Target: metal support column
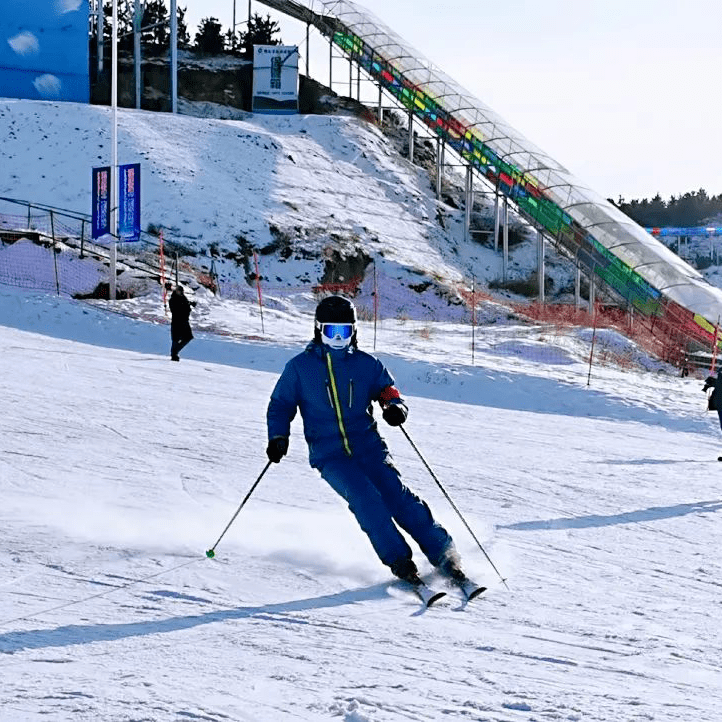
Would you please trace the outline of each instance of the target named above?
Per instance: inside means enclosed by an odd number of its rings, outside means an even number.
[[[437,200],[441,200],[442,184],[443,160],[442,158],[443,148],[442,138],[437,137],[436,166],[436,196]]]
[[[136,109],[141,109],[142,87],[141,79],[142,77],[141,38],[140,29],[141,31],[142,15],[140,5],[140,0],[135,0],[134,8],[133,27],[134,51],[134,69],[135,91],[135,105]]]
[[[575,281],[575,305],[578,309],[581,305],[581,277],[582,273],[581,271],[581,267],[578,262],[576,266]]]
[[[57,257],[58,255],[56,244],[55,232],[54,215],[53,211],[50,211],[51,231],[53,246],[54,272],[55,276],[56,290],[57,295],[60,295],[59,286],[59,277]]]
[[[505,284],[507,280],[508,270],[508,201],[505,195],[504,197],[503,202],[503,231],[502,268],[502,279]]]
[[[499,224],[500,218],[499,195],[498,187],[495,192],[494,213],[494,229],[493,233],[494,241],[494,251],[498,253],[499,241]]]
[[[117,0],[113,0],[112,9],[112,26],[111,49],[112,53],[111,72],[111,164],[110,179],[110,228],[113,240],[110,245],[109,254],[109,301],[116,301],[116,279],[118,224],[118,200],[119,196],[118,181],[118,118],[117,114],[118,84],[118,16]]]
[[[104,65],[104,17],[103,0],[97,0],[97,42],[98,64],[97,68],[99,73],[102,73]]]
[[[465,205],[464,228],[464,241],[467,242],[470,240],[470,233],[471,217],[473,205],[473,169],[469,164],[466,169],[465,188]]]
[[[414,145],[413,124],[413,120],[414,116],[412,110],[409,110],[408,115],[408,141],[409,151],[408,155],[410,162],[414,163]]]
[[[310,78],[310,23],[307,23],[306,28],[306,74],[307,78]]]
[[[538,230],[537,259],[538,290],[539,300],[541,304],[545,303],[545,239],[542,232]]]
[[[171,68],[171,108],[173,114],[178,112],[177,102],[178,100],[178,67],[177,44],[177,0],[170,0],[170,46]]]
[[[591,315],[594,311],[595,301],[596,301],[595,280],[593,274],[590,274],[589,281],[589,298],[588,309]]]

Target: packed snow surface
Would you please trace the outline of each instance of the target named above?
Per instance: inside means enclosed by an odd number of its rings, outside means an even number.
[[[290,453],[279,465],[272,465],[218,546],[215,559],[205,558],[265,465],[265,412],[268,396],[286,360],[301,349],[305,329],[294,315],[275,316],[277,342],[248,342],[199,333],[175,365],[168,360],[168,327],[127,318],[77,301],[0,287],[0,392],[3,402],[0,466],[0,671],[3,720],[345,720],[349,722],[420,720],[718,722],[722,705],[720,528],[719,435],[715,419],[706,415],[700,381],[657,371],[626,371],[594,366],[591,380],[582,354],[502,327],[488,327],[474,363],[444,360],[424,351],[458,343],[457,335],[443,324],[400,354],[379,350],[411,408],[406,428],[503,577],[504,586],[403,435],[389,426],[382,429],[405,480],[424,497],[455,538],[468,573],[491,588],[468,605],[451,588],[444,602],[427,611],[380,563],[343,503],[309,467],[299,421],[294,422]],[[423,575],[432,585],[444,587],[416,549]],[[372,328],[361,323],[361,346],[369,347]]]

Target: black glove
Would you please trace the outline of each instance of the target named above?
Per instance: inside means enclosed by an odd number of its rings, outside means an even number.
[[[274,463],[279,463],[283,456],[285,456],[287,452],[289,444],[288,438],[279,436],[271,439],[268,444],[266,452],[270,461]]]
[[[716,379],[711,376],[706,378],[705,383],[703,389],[703,391],[707,391],[708,388],[717,386],[716,385]]]
[[[399,426],[405,422],[408,414],[408,410],[404,404],[399,403],[397,404],[391,404],[384,408],[382,414],[385,421],[391,426]]]

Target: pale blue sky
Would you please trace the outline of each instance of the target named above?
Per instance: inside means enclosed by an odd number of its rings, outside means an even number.
[[[641,198],[660,193],[665,198],[703,187],[711,194],[722,194],[722,83],[719,76],[722,53],[722,3],[717,0],[505,0],[447,0],[443,3],[420,0],[363,0],[357,4],[366,7],[405,40],[507,120],[515,128],[578,176],[584,183],[605,197]],[[216,16],[225,29],[232,24],[233,0],[178,0],[186,8],[192,35],[201,18]],[[305,42],[305,27],[295,22],[282,22],[282,40],[289,45]],[[311,74],[327,80],[327,53],[311,59]],[[248,14],[248,0],[236,0],[236,17],[240,23]],[[252,11],[281,18],[258,0],[252,0]]]

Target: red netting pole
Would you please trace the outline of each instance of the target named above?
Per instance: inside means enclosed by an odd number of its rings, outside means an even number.
[[[595,341],[597,324],[598,308],[596,302],[594,308],[593,331],[590,353],[589,362],[589,366],[587,386],[590,386],[591,372]]]
[[[374,259],[373,279],[374,287],[374,303],[373,307],[374,313],[374,335],[373,346],[374,352],[376,349],[377,328],[378,310],[378,291],[377,274],[376,263]]]
[[[260,313],[262,329],[262,333],[265,334],[264,322],[263,315],[263,308],[261,287],[259,270],[257,253],[254,250],[254,259],[256,279],[257,291]]]
[[[166,286],[165,263],[163,233],[161,229],[159,233],[159,251],[160,273],[160,277],[162,289],[162,293],[164,313],[167,313],[167,291]]]
[[[715,324],[715,329],[713,339],[712,358],[711,362],[710,375],[714,375],[715,371],[716,363],[716,357],[718,341],[719,325],[719,316],[716,326]]]
[[[475,307],[476,305],[475,300],[476,296],[475,281],[475,277],[472,276],[472,295],[471,299],[472,303],[472,341],[471,345],[472,357],[472,367],[475,363],[475,330],[476,320]]]

